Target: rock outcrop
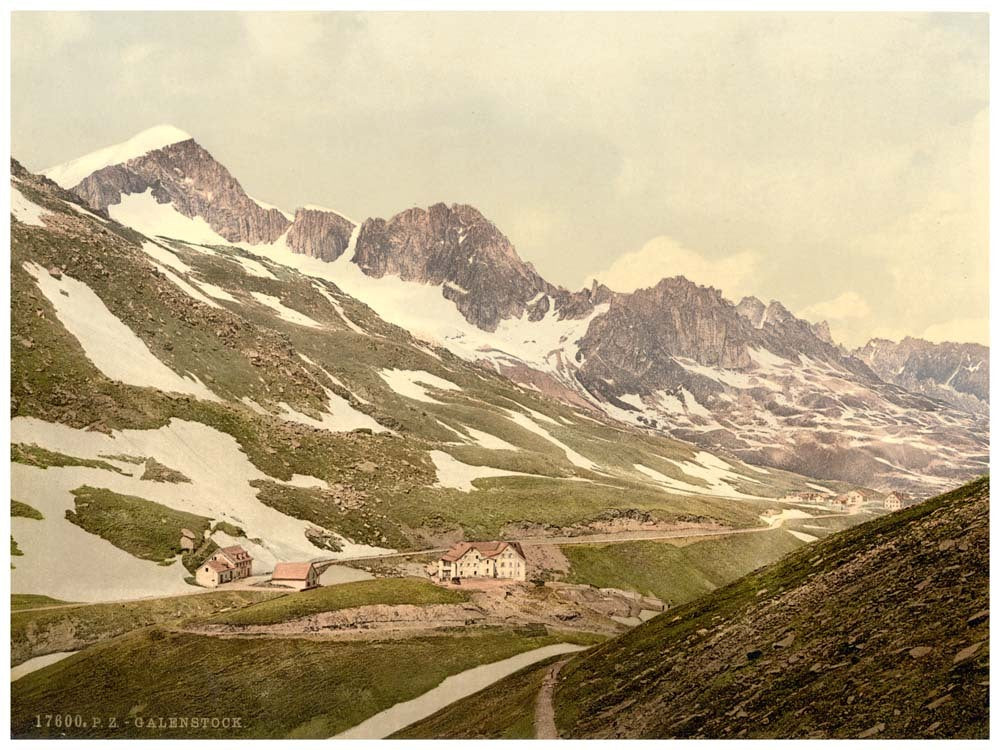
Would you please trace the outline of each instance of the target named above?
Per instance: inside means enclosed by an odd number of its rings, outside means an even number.
[[[121,164],[107,166],[91,174],[71,189],[95,210],[102,210],[121,201],[123,195],[150,192],[158,203],[170,203],[180,213],[188,218],[202,217],[214,231],[228,241],[255,244],[271,243],[285,232],[291,222],[276,208],[264,208],[248,196],[235,178],[203,148],[190,138],[150,152]]]
[[[444,296],[452,301],[469,322],[484,330],[493,331],[502,319],[519,317],[542,294],[552,293],[556,290],[537,274],[531,266],[520,259],[509,240],[472,206],[438,203],[428,209],[412,208],[389,219],[369,219],[363,223],[357,240],[354,261],[365,274],[378,278],[388,274],[409,281],[442,286]],[[538,317],[540,308],[535,308],[532,314]]]
[[[347,248],[355,225],[335,212],[316,209],[299,208],[285,238],[287,246],[295,252],[311,256],[329,262],[335,261]]]

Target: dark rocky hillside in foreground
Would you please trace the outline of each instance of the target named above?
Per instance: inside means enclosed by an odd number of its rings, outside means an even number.
[[[811,545],[724,588],[659,617],[567,664],[555,693],[557,723],[563,737],[608,738],[958,738],[988,738],[989,623],[988,614],[989,479],[983,478],[921,504],[873,521]]]

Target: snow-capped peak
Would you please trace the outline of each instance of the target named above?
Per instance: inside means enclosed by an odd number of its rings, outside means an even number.
[[[107,147],[62,164],[43,170],[43,174],[64,188],[72,188],[92,173],[105,167],[123,163],[129,160],[172,144],[188,140],[193,136],[171,125],[159,125],[143,131],[124,142]]]

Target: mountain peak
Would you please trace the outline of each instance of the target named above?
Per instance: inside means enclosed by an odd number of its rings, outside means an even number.
[[[192,136],[175,126],[164,124],[149,128],[140,132],[123,142],[103,148],[65,163],[48,168],[41,173],[66,189],[74,187],[91,174],[105,167],[124,163],[132,159],[176,143],[191,140]]]

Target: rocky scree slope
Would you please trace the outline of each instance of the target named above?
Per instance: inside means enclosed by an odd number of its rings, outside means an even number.
[[[989,645],[988,600],[989,479],[984,477],[954,491],[827,538],[682,607],[671,610],[570,662],[562,672],[555,696],[557,722],[562,736],[578,738],[865,738],[984,738],[988,736]]]

